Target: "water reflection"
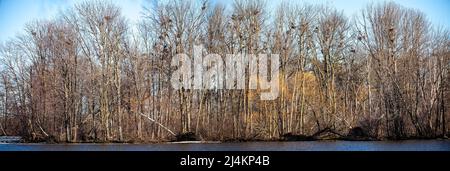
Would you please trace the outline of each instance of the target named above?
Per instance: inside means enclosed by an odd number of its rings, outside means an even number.
[[[446,140],[411,140],[409,141],[317,141],[295,142],[256,142],[234,143],[192,144],[0,144],[0,151],[450,151],[450,141]]]

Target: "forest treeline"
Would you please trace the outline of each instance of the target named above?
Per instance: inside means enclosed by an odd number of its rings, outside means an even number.
[[[301,135],[311,135],[321,130],[328,129],[344,134],[353,128],[361,128],[371,137],[406,138],[410,137],[433,138],[448,135],[450,103],[450,35],[446,28],[437,27],[430,23],[425,14],[415,9],[409,9],[392,2],[382,2],[370,4],[352,17],[328,5],[299,4],[284,2],[275,9],[269,8],[264,1],[250,0],[235,1],[230,7],[205,1],[168,0],[151,4],[142,8],[142,20],[132,25],[123,15],[119,6],[103,1],[88,1],[79,3],[50,20],[40,20],[29,23],[23,33],[3,43],[0,48],[0,135],[21,135],[31,140],[51,138],[57,141],[77,142],[94,141],[163,141],[184,133],[192,133],[205,140],[248,139],[277,139],[286,134]],[[176,67],[171,66],[172,57],[183,52],[191,56],[195,45],[203,45],[206,52],[222,55],[229,54],[280,54],[280,92],[277,100],[263,101],[259,99],[260,90],[174,90],[170,83],[170,78]]]

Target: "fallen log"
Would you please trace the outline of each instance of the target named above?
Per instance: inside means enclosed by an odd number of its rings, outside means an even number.
[[[328,127],[318,131],[311,136],[315,138],[316,139],[336,139],[344,137],[345,136],[341,134]],[[327,135],[328,132],[328,136],[333,136],[334,134],[334,137],[330,138],[325,138],[323,137]]]
[[[176,136],[176,134],[168,128],[155,120],[152,118],[151,118],[148,116],[141,113],[136,113],[146,118],[155,123],[171,134],[174,136]]]

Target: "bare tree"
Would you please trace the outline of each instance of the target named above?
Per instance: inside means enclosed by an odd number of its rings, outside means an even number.
[[[351,20],[332,6],[290,3],[284,2],[273,11],[269,10],[266,2],[255,0],[235,1],[230,7],[208,1],[192,1],[171,0],[167,1],[153,1],[143,7],[141,21],[135,25],[130,24],[121,13],[121,8],[111,3],[101,1],[81,2],[61,13],[55,19],[33,21],[26,26],[24,33],[0,45],[0,135],[21,135],[31,141],[63,141],[70,142],[105,141],[156,141],[197,138],[207,140],[244,139],[278,139],[292,135],[314,136],[318,137],[326,131],[341,136],[359,127],[373,138],[444,137],[448,135],[449,87],[450,81],[449,32],[444,28],[433,27],[421,11],[406,8],[391,2],[370,4]],[[271,68],[270,72],[276,69],[280,71],[279,97],[271,101],[262,101],[256,97],[265,91],[256,85],[261,81],[257,68],[243,67],[243,81],[245,89],[232,90],[215,87],[208,89],[174,89],[170,83],[173,74],[177,68],[170,65],[176,54],[186,54],[193,61],[195,46],[204,46],[201,55],[216,54],[223,56],[230,54],[248,54],[249,61],[259,63],[257,54],[279,54],[281,68]],[[215,62],[202,62],[202,67],[209,69],[220,69]],[[219,80],[220,75],[204,79]],[[249,90],[252,85],[257,90]]]

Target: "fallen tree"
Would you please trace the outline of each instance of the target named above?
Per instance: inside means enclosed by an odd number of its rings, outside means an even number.
[[[156,123],[156,124],[171,134],[171,135],[176,136],[177,136],[174,132],[167,127],[162,124],[154,119],[148,116],[141,113],[138,113],[139,115],[144,117],[151,121],[152,122]]]

